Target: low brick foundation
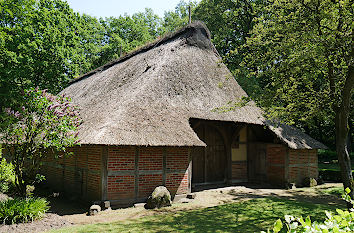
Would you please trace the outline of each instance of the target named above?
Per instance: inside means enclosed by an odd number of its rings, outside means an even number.
[[[122,205],[126,203],[132,203],[146,200],[147,198],[157,186],[163,185],[167,187],[173,197],[179,194],[185,194],[190,191],[189,184],[189,149],[186,147],[136,147],[130,146],[121,147],[111,146],[108,148],[107,191],[107,199],[112,201],[113,205]]]
[[[290,149],[282,145],[271,144],[267,146],[267,171],[268,181],[273,184],[281,185],[285,185],[285,183],[294,183],[300,187],[305,177],[314,178],[318,179],[318,161],[317,150],[315,149],[310,150],[306,149]]]
[[[62,156],[56,159],[55,159],[54,155],[50,155],[43,161],[43,165],[40,172],[46,176],[46,183],[53,188],[54,191],[64,192],[67,196],[86,201],[92,201],[99,200],[101,196],[101,157],[103,146],[98,146],[84,145],[82,146],[69,149],[69,152],[74,153],[70,156]]]
[[[290,183],[294,183],[297,185],[302,185],[303,180],[307,177],[314,178],[318,179],[318,161],[317,150],[304,150],[306,149],[298,150],[290,149],[288,154],[289,158],[289,175],[288,179]]]
[[[287,152],[287,148],[284,146],[280,144],[268,144],[266,148],[267,171],[267,174],[268,182],[272,184],[277,185],[283,186],[284,185],[286,181],[285,172],[285,163]]]
[[[190,190],[190,183],[191,175],[189,147],[147,147],[125,146],[96,146],[84,145],[79,147],[71,148],[72,156],[55,159],[53,155],[49,156],[43,163],[42,169],[42,173],[46,176],[47,182],[55,191],[63,192],[70,196],[86,201],[99,201],[110,200],[113,205],[127,205],[145,200],[157,186],[163,185],[167,187],[173,197],[180,194],[187,194]]]

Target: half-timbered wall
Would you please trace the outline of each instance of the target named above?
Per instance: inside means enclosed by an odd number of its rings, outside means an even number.
[[[112,205],[123,205],[131,203],[145,201],[157,186],[165,185],[173,197],[179,194],[187,194],[190,190],[190,178],[191,180],[189,149],[188,147],[146,147],[124,146],[108,146],[107,169],[106,174],[103,178],[107,191],[105,199],[110,200]]]

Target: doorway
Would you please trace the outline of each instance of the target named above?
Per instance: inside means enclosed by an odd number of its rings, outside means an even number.
[[[227,165],[226,150],[225,144],[222,136],[216,127],[214,127],[210,124],[203,123],[198,126],[194,129],[196,133],[201,140],[208,145],[205,147],[199,147],[193,148],[192,153],[192,184],[203,184],[224,183],[226,179],[226,169]]]

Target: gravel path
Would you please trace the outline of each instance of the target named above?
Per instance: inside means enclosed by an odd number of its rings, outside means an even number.
[[[73,223],[70,222],[63,217],[56,214],[48,213],[45,218],[41,219],[43,220],[36,221],[29,223],[24,223],[9,225],[1,225],[0,228],[0,232],[2,233],[4,232],[9,233],[7,232],[15,233],[42,232],[58,228],[71,226]]]

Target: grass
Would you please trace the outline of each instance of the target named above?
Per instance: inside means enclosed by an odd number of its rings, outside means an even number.
[[[341,197],[342,196],[344,192],[344,188],[342,187],[333,187],[335,188],[330,188],[318,190],[322,193],[325,194],[333,195],[339,197]]]
[[[334,211],[334,208],[327,205],[300,202],[276,198],[260,198],[247,201],[233,203],[202,209],[173,213],[162,214],[123,222],[100,223],[59,229],[51,232],[137,232],[259,232],[268,228],[272,228],[275,221],[279,218],[283,218],[284,215],[289,214],[296,216],[305,216],[310,215],[312,220],[323,221],[325,218],[325,210]]]

